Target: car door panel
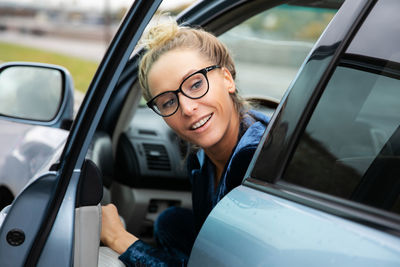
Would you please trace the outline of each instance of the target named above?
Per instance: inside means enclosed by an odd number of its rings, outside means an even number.
[[[244,186],[238,186],[220,201],[210,214],[202,228],[196,241],[190,257],[189,266],[353,266],[400,266],[400,240],[396,237],[380,231],[291,201]]]
[[[77,190],[80,176],[80,172],[76,169],[72,175],[72,176],[57,216],[42,251],[41,252],[38,261],[37,266],[72,266],[73,255],[74,229],[75,212],[76,190]]]
[[[30,249],[34,244],[34,240],[48,207],[48,202],[51,197],[56,184],[56,177],[55,173],[48,173],[38,178],[26,187],[23,191],[14,201],[0,229],[0,266],[23,266]],[[13,241],[13,236],[16,236],[17,240],[11,246],[10,241]]]

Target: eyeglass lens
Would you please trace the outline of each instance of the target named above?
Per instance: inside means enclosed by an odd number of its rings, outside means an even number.
[[[203,73],[196,73],[193,75],[188,77],[181,85],[181,90],[184,95],[188,97],[193,99],[200,98],[205,95],[208,89],[208,83],[206,78]],[[166,116],[173,114],[177,110],[179,105],[178,102],[178,97],[177,92],[168,92],[158,96],[154,101],[155,106],[154,106],[161,115]]]

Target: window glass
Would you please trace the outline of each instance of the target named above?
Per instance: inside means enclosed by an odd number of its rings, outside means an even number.
[[[315,109],[295,152],[283,179],[289,182],[326,193],[389,210],[400,212],[399,204],[400,180],[400,107],[399,103],[400,95],[400,85],[398,72],[394,69],[377,71],[376,66],[373,71],[361,63],[356,64],[348,63],[337,68],[326,88],[318,104]]]
[[[400,22],[400,16],[398,16],[398,11],[400,7],[400,1],[396,0],[387,0],[383,1],[377,1],[377,2],[366,19],[349,46],[346,52],[350,54],[368,55],[370,57],[386,59],[390,59],[392,61],[400,62],[400,55],[398,47],[400,40],[399,28]]]
[[[233,55],[237,71],[237,86],[241,94],[246,97],[266,97],[280,100],[293,79],[304,60],[310,51],[314,44],[337,11],[332,9],[310,8],[296,6],[282,5],[263,12],[249,19],[220,36],[220,38],[228,47]]]

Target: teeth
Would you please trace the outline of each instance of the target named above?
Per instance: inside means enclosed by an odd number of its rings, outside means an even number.
[[[204,125],[211,117],[211,115],[209,115],[209,116],[201,120],[193,125],[192,128],[194,130]]]

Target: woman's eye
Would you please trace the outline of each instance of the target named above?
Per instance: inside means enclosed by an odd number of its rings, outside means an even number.
[[[191,88],[192,90],[196,90],[202,87],[203,82],[204,81],[200,79],[200,80],[197,81],[192,84]]]
[[[175,105],[176,100],[173,98],[172,98],[168,100],[162,104],[162,109],[167,109]]]

